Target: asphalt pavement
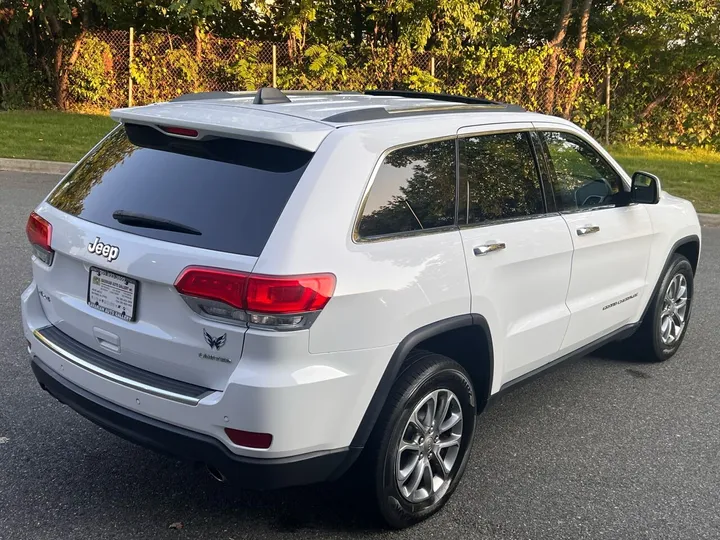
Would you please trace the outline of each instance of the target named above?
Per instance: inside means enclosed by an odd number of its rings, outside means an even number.
[[[407,531],[393,532],[379,529],[350,482],[265,493],[248,492],[210,479],[204,471],[125,442],[95,426],[42,391],[31,374],[20,323],[19,296],[30,281],[30,251],[23,231],[28,214],[58,180],[54,175],[0,172],[0,525],[0,540],[180,539],[384,538],[531,539],[683,539],[720,538],[720,371],[718,360],[720,313],[720,229],[705,228],[693,316],[685,342],[674,359],[661,365],[609,358],[604,353],[569,362],[498,399],[479,420],[475,444],[465,477],[450,502],[437,516]]]

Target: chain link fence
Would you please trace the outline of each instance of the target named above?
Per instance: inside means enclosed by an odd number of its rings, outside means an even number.
[[[81,111],[106,111],[113,108],[168,100],[186,93],[205,91],[253,90],[265,86],[301,90],[361,90],[367,88],[397,88],[478,96],[521,105],[528,109],[570,118],[606,141],[611,138],[613,125],[620,127],[630,118],[650,114],[657,105],[673,106],[678,97],[650,94],[638,97],[637,76],[629,77],[620,69],[611,70],[608,57],[588,50],[578,65],[577,53],[547,47],[523,50],[508,47],[473,51],[461,57],[438,55],[432,53],[373,48],[365,44],[360,50],[335,49],[331,46],[312,45],[298,51],[285,43],[261,42],[205,36],[198,38],[156,32],[138,35],[131,31],[93,31],[82,36],[77,56],[69,69],[68,108]],[[691,96],[707,122],[713,124],[719,118],[720,94]],[[688,110],[681,121],[674,118],[675,111],[664,112],[667,128],[682,132],[684,119],[693,113],[694,103],[682,95],[681,106]]]
[[[207,37],[200,40],[156,32],[138,35],[131,31],[101,31],[86,34],[81,38],[80,51],[76,62],[70,67],[69,106],[73,109],[104,109],[171,99],[185,93],[203,91],[253,90],[263,86],[299,89],[360,89],[371,86],[389,88],[393,85],[427,87],[431,90],[440,91],[461,87],[474,94],[496,99],[508,98],[531,109],[541,109],[549,88],[516,69],[490,65],[492,57],[482,59],[486,66],[485,75],[466,76],[460,81],[457,73],[468,73],[457,59],[424,52],[397,54],[395,59],[386,49],[365,61],[365,65],[349,65],[339,55],[309,48],[303,53],[291,50],[287,43],[277,43]],[[553,85],[557,106],[561,108],[567,99],[572,77],[571,58],[559,50],[558,74]],[[605,64],[589,64],[586,59],[578,84],[581,93],[589,86],[604,82]]]

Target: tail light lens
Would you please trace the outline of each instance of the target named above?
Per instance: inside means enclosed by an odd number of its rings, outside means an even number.
[[[331,298],[335,287],[335,276],[331,274],[314,274],[316,275],[285,277],[249,276],[247,288],[246,301],[247,309],[251,312],[281,314],[310,312],[321,310]]]
[[[334,291],[336,280],[333,274],[314,274],[298,276],[264,276],[203,267],[189,267],[182,272],[174,285],[186,302],[195,312],[205,317],[221,320],[225,322],[246,323],[258,327],[277,330],[291,330],[309,327],[330,299]]]
[[[52,225],[47,221],[34,212],[32,212],[29,217],[26,227],[26,234],[32,246],[34,255],[48,266],[52,264],[54,252],[51,247],[52,233]]]

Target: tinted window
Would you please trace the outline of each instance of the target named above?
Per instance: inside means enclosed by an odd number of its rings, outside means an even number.
[[[523,217],[544,212],[544,204],[541,189],[541,185],[531,147],[528,133],[501,133],[460,139],[460,189],[459,222],[463,224],[473,224],[493,220]]]
[[[256,256],[262,251],[285,205],[312,155],[306,152],[258,143],[222,138],[205,141],[190,141],[164,135],[153,128],[129,125],[114,131],[52,194],[48,202],[58,209],[93,223],[147,237],[220,251]],[[121,224],[112,215],[119,210],[174,222],[197,230],[200,235]]]
[[[376,175],[366,201],[359,227],[360,237],[368,237],[431,229],[454,224],[456,183],[455,178],[455,145],[453,140],[449,140],[414,146],[393,151],[385,158]]]
[[[602,205],[614,204],[613,196],[623,189],[621,179],[611,166],[589,145],[578,137],[571,134],[559,132],[545,132],[543,135],[550,158],[552,184],[557,206],[559,211],[566,211]]]

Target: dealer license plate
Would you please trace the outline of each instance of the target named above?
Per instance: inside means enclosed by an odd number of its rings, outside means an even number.
[[[138,287],[138,281],[100,268],[90,267],[87,301],[89,306],[126,321],[134,321]]]

